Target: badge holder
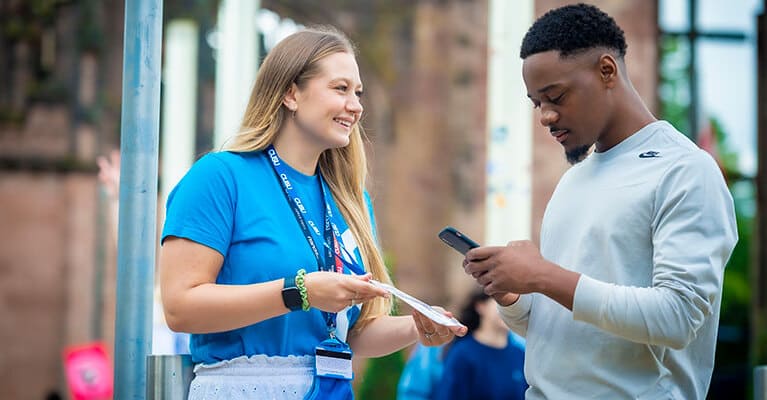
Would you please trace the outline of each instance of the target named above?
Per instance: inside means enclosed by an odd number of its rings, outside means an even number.
[[[353,353],[350,347],[333,336],[325,340],[315,347],[315,374],[313,383],[311,388],[303,400],[338,400],[349,400],[354,399],[351,383],[353,378],[352,359]]]
[[[329,378],[353,380],[352,359],[352,352],[348,344],[342,342],[336,338],[323,340],[315,349],[315,357],[316,375],[322,377],[331,377]]]

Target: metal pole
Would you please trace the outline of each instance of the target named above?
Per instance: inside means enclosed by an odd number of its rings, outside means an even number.
[[[162,18],[162,0],[125,0],[125,22],[121,132],[121,170],[118,239],[117,286],[115,341],[114,395],[117,400],[144,399],[146,392],[146,357],[151,352],[152,304],[153,278],[155,261],[159,131]]]
[[[688,135],[693,141],[697,140],[698,134],[698,99],[697,52],[696,48],[698,32],[697,23],[697,0],[690,0],[689,3],[688,17],[690,25],[689,42],[689,61],[688,72],[690,100],[688,115],[689,130]]]
[[[767,282],[767,237],[767,8],[763,8],[763,12],[757,18],[757,146],[758,154],[757,171],[755,182],[757,211],[755,221],[755,230],[752,248],[753,260],[751,268],[752,293],[751,310],[751,365],[767,365]]]
[[[194,376],[193,370],[194,366],[190,355],[150,355],[147,359],[147,386],[146,390],[147,400],[186,400],[188,396],[190,384]]]

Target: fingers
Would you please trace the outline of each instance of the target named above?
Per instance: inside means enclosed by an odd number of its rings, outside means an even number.
[[[481,247],[470,250],[466,255],[464,262],[464,269],[467,274],[472,275],[473,278],[478,279],[495,266],[495,255],[499,253],[505,247],[491,246],[486,247]]]
[[[367,282],[371,280],[372,278],[372,274],[368,272],[363,275],[350,275],[351,277]]]
[[[434,337],[438,335],[437,328],[433,322],[428,318],[424,316],[419,312],[414,309],[412,314],[419,336],[419,340],[425,345],[434,345],[433,341],[438,340]]]
[[[380,288],[369,283],[366,281],[356,280],[352,281],[348,288],[351,294],[353,294],[355,298],[368,300],[372,299],[376,297],[382,297],[387,298],[390,296],[389,292],[384,289]]]
[[[465,259],[471,262],[483,260],[491,257],[503,249],[505,247],[495,246],[484,246],[469,250],[466,254]]]
[[[468,329],[464,324],[459,326],[444,326],[449,332],[443,332],[445,333],[439,336],[443,337],[448,336],[448,333],[457,336],[463,336],[467,333]],[[454,317],[453,313],[445,310],[441,307],[435,305],[434,308],[440,311],[445,315],[451,318],[455,318]],[[439,325],[440,330],[443,326]]]
[[[492,283],[493,279],[493,275],[494,276],[492,272],[487,272],[485,273],[480,275],[476,277],[475,278],[478,284],[482,286],[486,286]]]
[[[463,325],[459,326],[457,326],[449,327],[449,329],[453,335],[457,336],[462,337],[466,335],[468,331],[467,327]]]
[[[476,279],[483,275],[491,269],[494,263],[493,259],[486,259],[479,261],[471,261],[467,263],[464,268],[464,271]]]
[[[343,275],[339,276],[342,280],[340,286],[339,294],[343,300],[343,308],[365,303],[378,297],[390,298],[389,292],[368,282],[372,277],[370,273],[358,276]]]
[[[452,326],[450,327],[438,324],[414,309],[412,314],[418,333],[420,342],[427,346],[438,346],[446,343],[450,341],[456,336],[464,336],[467,332],[468,328],[465,326]],[[452,318],[452,313],[444,311],[441,307],[433,307],[448,316]]]
[[[494,286],[491,281],[489,284],[483,286],[483,292],[489,296],[493,296],[495,294],[499,292],[495,286]]]

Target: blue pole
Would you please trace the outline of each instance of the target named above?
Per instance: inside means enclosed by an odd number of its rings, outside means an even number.
[[[146,394],[146,357],[151,353],[152,331],[152,301],[156,240],[157,176],[158,165],[162,20],[162,0],[126,0],[122,98],[121,137],[121,167],[117,264],[114,389],[114,399],[144,399]]]

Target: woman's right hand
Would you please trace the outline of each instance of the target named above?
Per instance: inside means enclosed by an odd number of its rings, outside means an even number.
[[[370,273],[363,275],[349,275],[325,271],[318,271],[306,274],[304,281],[310,306],[328,312],[338,312],[351,305],[363,303],[377,297],[390,297],[388,292],[368,282],[373,278]]]

